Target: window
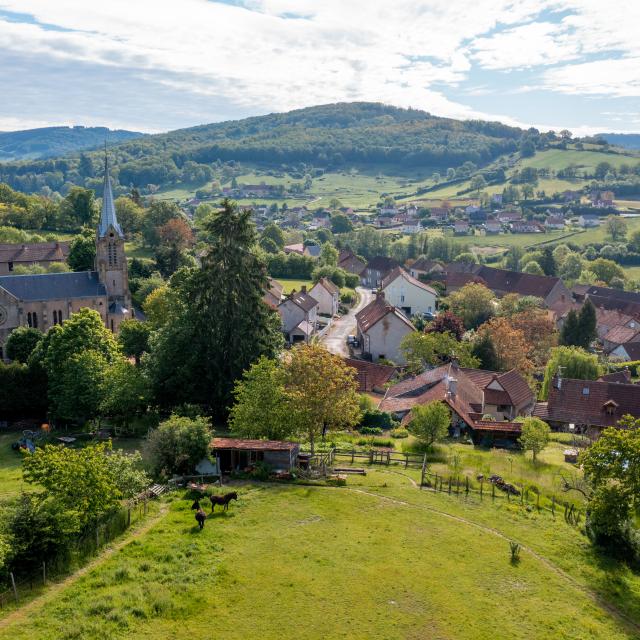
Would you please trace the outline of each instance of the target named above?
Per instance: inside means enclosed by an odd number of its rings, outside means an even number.
[[[401,293],[400,298],[401,303],[403,303],[405,301],[405,297],[403,293],[402,295]]]
[[[62,324],[63,318],[62,314],[62,310],[58,310],[58,320],[59,324]]]
[[[54,310],[53,313],[53,323],[54,325],[58,323],[57,314],[57,310]]]
[[[27,322],[29,327],[31,327],[33,326],[32,321],[32,316],[31,312],[28,312],[27,317]]]
[[[38,328],[38,320],[37,313],[33,311],[32,316],[33,324],[33,328]]]
[[[8,264],[8,269],[11,273],[14,269],[14,265],[12,261],[9,261]]]
[[[586,396],[589,395],[590,391],[591,390],[587,387],[583,387],[582,394]]]
[[[108,262],[109,266],[117,266],[117,249],[116,245],[114,241],[110,241],[108,245]]]

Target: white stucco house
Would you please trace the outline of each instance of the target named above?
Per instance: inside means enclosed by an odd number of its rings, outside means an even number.
[[[340,289],[333,282],[328,279],[323,277],[312,288],[309,293],[318,303],[318,313],[332,317],[337,314],[340,302]]]
[[[384,293],[385,300],[399,309],[408,317],[418,314],[435,313],[437,306],[438,294],[433,288],[413,277],[401,267],[397,267],[383,280],[381,288]]]
[[[285,338],[290,344],[297,342],[309,342],[310,337],[315,333],[317,326],[317,318],[319,305],[317,300],[310,295],[303,286],[300,292],[293,292],[282,301],[277,308],[282,321],[282,327]]]
[[[362,347],[363,355],[371,358],[374,362],[380,359],[386,359],[398,364],[405,364],[406,361],[401,352],[400,345],[403,338],[416,330],[407,317],[394,306],[388,303],[385,299],[384,293],[379,292],[371,303],[356,314],[357,328],[357,335]]]

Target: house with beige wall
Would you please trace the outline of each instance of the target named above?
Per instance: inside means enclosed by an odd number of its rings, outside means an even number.
[[[399,309],[408,317],[428,313],[432,314],[436,312],[438,296],[433,288],[413,277],[401,267],[397,267],[383,280],[381,288],[384,293],[385,300]]]

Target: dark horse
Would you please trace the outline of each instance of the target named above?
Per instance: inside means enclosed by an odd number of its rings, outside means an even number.
[[[237,492],[232,492],[221,496],[217,496],[211,495],[210,499],[212,506],[212,514],[214,511],[215,505],[219,505],[223,506],[225,511],[228,510],[229,503],[232,499],[237,501],[238,497]]]
[[[204,527],[206,516],[205,512],[201,508],[196,511],[195,518],[197,521],[200,529],[201,531]]]
[[[201,508],[201,506],[198,498],[196,498],[191,507],[192,510],[200,510]]]

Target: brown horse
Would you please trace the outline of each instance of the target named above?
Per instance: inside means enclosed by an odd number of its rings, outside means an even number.
[[[201,508],[201,506],[198,498],[196,498],[191,507],[192,510],[200,510]]]
[[[214,511],[215,505],[219,505],[223,506],[225,511],[228,510],[229,503],[232,499],[237,501],[238,497],[237,492],[232,492],[221,496],[217,496],[211,495],[210,499],[212,506],[212,514]]]
[[[206,515],[203,509],[202,510],[201,508],[196,511],[195,518],[197,521],[200,529],[201,531],[204,527],[205,522],[206,518]]]

